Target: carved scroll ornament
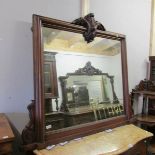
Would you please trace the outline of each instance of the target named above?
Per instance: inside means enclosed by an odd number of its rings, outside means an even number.
[[[32,100],[32,103],[28,105],[28,107],[27,108],[29,112],[29,116],[30,120],[26,126],[25,127],[23,131],[22,130],[22,135],[23,143],[26,144],[30,144],[30,143],[34,142],[35,138],[34,124],[34,120],[35,116],[34,117],[35,111],[34,113],[35,109],[35,102],[36,101]]]
[[[83,68],[79,68],[79,69],[75,71],[75,74],[84,74],[91,75],[100,74],[98,75],[102,74],[102,70],[101,72],[100,70],[95,68],[95,67],[92,66],[90,61],[89,60]]]
[[[73,21],[72,23],[78,25],[83,26],[87,29],[86,30],[83,34],[85,41],[87,41],[87,43],[92,42],[96,36],[96,33],[97,29],[100,30],[104,31],[106,30],[104,26],[100,23],[97,21],[95,21],[94,16],[94,14],[92,13],[90,13],[84,17],[81,17]]]

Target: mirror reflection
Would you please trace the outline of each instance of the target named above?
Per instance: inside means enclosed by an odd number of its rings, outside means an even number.
[[[44,46],[44,65],[43,69],[44,73],[43,78],[44,76],[45,110],[45,128],[47,131],[59,129],[96,121],[107,119],[112,117],[116,117],[120,115],[124,114],[123,97],[122,79],[121,52],[121,45],[119,41],[96,37],[94,41],[88,44],[84,40],[82,34],[74,33],[72,32],[43,27],[42,30]]]

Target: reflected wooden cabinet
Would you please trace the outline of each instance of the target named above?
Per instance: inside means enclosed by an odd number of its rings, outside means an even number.
[[[48,131],[60,129],[64,128],[65,126],[64,114],[61,112],[51,112],[53,113],[49,113],[45,114],[45,121],[46,119],[45,127],[46,129],[44,130]]]
[[[154,99],[149,99],[148,110],[148,114],[151,115],[155,115],[155,96]]]
[[[44,82],[44,86],[45,104],[45,131],[54,130],[60,129],[64,127],[64,119],[62,113],[56,112],[52,112],[55,111],[53,110],[58,111],[58,99],[57,101],[58,95],[57,77],[56,69],[56,65],[55,54],[57,53],[44,51],[44,62],[43,66]],[[53,104],[57,105],[56,106],[56,109],[53,109]]]
[[[75,125],[87,123],[95,121],[94,113],[92,112],[81,113],[77,112],[78,113],[65,113],[65,118],[66,122],[65,120],[66,124],[65,122],[66,126],[70,127],[68,126],[75,126]]]
[[[49,52],[44,52],[44,86],[45,98],[46,98],[58,97],[57,78],[56,67],[55,54],[57,53]]]
[[[53,111],[53,105],[54,103],[51,102],[55,102],[56,105],[57,104],[58,92],[57,80],[56,65],[55,54],[57,53],[53,53],[45,51],[44,52],[44,62],[43,69],[44,73],[43,71],[44,77],[44,90],[45,94],[44,92],[45,98],[45,113],[48,113]],[[54,99],[55,99],[55,101],[51,100]]]

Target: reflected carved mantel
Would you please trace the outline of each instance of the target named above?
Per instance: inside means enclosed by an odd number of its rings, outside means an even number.
[[[111,101],[115,104],[119,103],[118,97],[117,96],[115,92],[114,85],[114,76],[110,75],[107,73],[103,73],[100,69],[93,67],[90,61],[89,60],[83,68],[79,68],[79,69],[72,73],[67,73],[67,75],[65,76],[60,76],[59,79],[61,84],[62,94],[63,97],[61,106],[60,111],[67,112],[69,112],[68,108],[70,108],[67,106],[68,102],[71,105],[71,103],[75,106],[77,103],[79,106],[79,103],[75,101],[77,100],[75,98],[78,96],[76,92],[75,94],[74,88],[70,87],[67,86],[67,79],[69,79],[69,77],[76,76],[81,76],[79,77],[86,76],[90,77],[96,75],[102,76],[106,76],[109,79],[111,87],[112,94],[113,98],[112,100],[114,101]],[[71,94],[72,98],[73,98],[71,102],[70,100],[70,103],[68,101],[68,93]],[[83,92],[84,95],[85,93],[85,97],[90,98],[86,95],[87,93],[88,92]],[[109,99],[106,95],[105,97],[107,101],[108,100],[109,103]],[[90,99],[86,99],[88,100],[84,102],[88,102],[87,105],[89,102]],[[104,90],[105,92],[107,91],[105,90]]]
[[[76,75],[82,75],[80,74],[85,75],[83,74],[90,75],[97,75],[95,74],[99,75],[102,74],[102,70],[101,72],[100,70],[95,68],[95,67],[92,66],[90,61],[89,60],[83,68],[80,68],[77,70],[75,72]]]

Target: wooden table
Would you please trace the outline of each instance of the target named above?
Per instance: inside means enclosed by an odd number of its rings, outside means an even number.
[[[13,149],[12,151],[12,144],[14,139],[14,135],[8,121],[7,117],[3,114],[0,113],[0,155],[4,154],[8,154],[8,155],[12,153]]]
[[[119,155],[117,154],[126,155],[135,155],[137,154],[142,155],[146,155],[147,153],[147,139],[148,139],[153,136],[153,134],[149,132],[139,128],[131,124],[132,125],[126,125],[119,127],[113,129],[108,131],[104,131],[99,133],[87,136],[77,140],[73,140],[62,146],[59,144],[50,150],[45,149],[41,150],[34,150],[35,155]]]

